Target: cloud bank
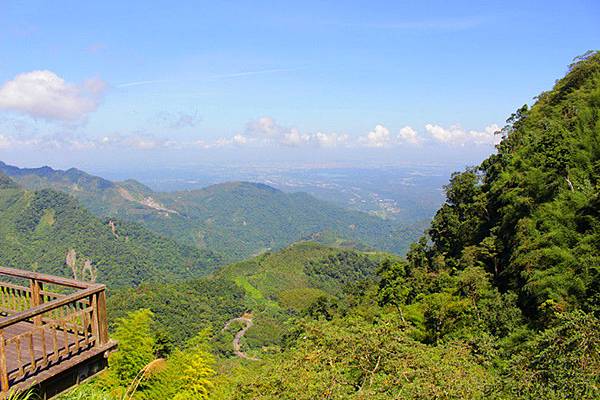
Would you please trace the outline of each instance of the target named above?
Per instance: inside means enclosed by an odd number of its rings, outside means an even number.
[[[497,124],[493,124],[486,127],[481,131],[471,130],[466,130],[458,125],[455,125],[445,128],[439,125],[427,124],[425,127],[426,131],[430,134],[433,139],[441,143],[464,146],[471,143],[476,145],[487,144],[494,145],[499,143],[502,139],[501,135],[497,134],[501,129]]]
[[[349,142],[349,136],[346,134],[341,134],[334,132],[325,132],[319,131],[315,133],[310,133],[302,132],[296,128],[291,128],[283,126],[278,123],[271,117],[264,116],[247,123],[244,132],[235,135],[231,143],[238,145],[250,145],[259,146],[278,145],[290,147],[300,147],[307,146],[328,148],[344,146]]]
[[[382,124],[377,124],[370,131],[363,135],[352,136],[346,133],[318,131],[314,132],[304,132],[297,128],[283,126],[271,117],[265,116],[247,123],[242,131],[231,136],[213,139],[195,138],[191,135],[187,135],[188,139],[172,138],[136,132],[128,134],[113,134],[95,138],[87,138],[83,135],[75,136],[65,133],[58,133],[51,135],[33,135],[25,139],[21,136],[14,136],[0,132],[0,149],[34,146],[52,148],[88,149],[118,147],[139,150],[151,150],[210,149],[243,147],[254,148],[302,148],[325,149],[364,148],[374,150],[383,149],[406,148],[422,151],[435,146],[449,147],[484,146],[492,147],[501,141],[500,127],[494,123],[479,130],[465,129],[458,125],[444,126],[437,124],[426,124],[421,131],[410,126],[405,126],[395,131]],[[165,125],[188,129],[194,128],[197,122],[187,114],[168,114],[165,118]]]

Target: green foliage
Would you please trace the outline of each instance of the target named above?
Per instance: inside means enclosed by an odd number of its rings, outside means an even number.
[[[67,254],[72,250],[76,256],[75,265],[80,269],[86,260],[90,261],[96,279],[113,287],[138,285],[143,282],[154,281],[173,281],[181,278],[202,276],[209,272],[220,262],[212,253],[185,246],[155,234],[139,225],[112,220],[100,220],[88,212],[73,198],[65,194],[50,190],[30,192],[12,188],[0,189],[0,264],[9,267],[34,269],[43,272],[73,277],[73,272],[66,262]]]
[[[405,251],[409,243],[419,232],[409,230],[396,223],[356,211],[349,211],[337,206],[317,199],[305,193],[297,193],[287,194],[266,185],[246,182],[232,182],[213,186],[200,190],[163,194],[157,196],[166,206],[180,211],[188,219],[177,226],[173,222],[176,218],[165,219],[149,218],[145,222],[148,226],[163,234],[173,237],[187,238],[187,243],[214,250],[228,256],[230,260],[237,260],[266,251],[281,249],[291,243],[304,238],[312,239],[324,232],[330,232],[334,237],[363,243],[381,249],[400,253]]]
[[[93,385],[85,384],[73,389],[59,396],[58,399],[63,400],[125,400],[124,396],[115,395],[106,390]]]
[[[5,398],[5,400],[27,400],[34,399],[34,394],[31,390],[24,393],[12,391],[9,391],[8,395]]]
[[[278,346],[284,334],[286,321],[292,316],[309,310],[321,298],[335,298],[344,296],[344,287],[358,280],[372,277],[380,259],[394,257],[383,253],[361,253],[354,250],[329,247],[302,241],[279,252],[266,254],[249,260],[224,267],[208,278],[170,284],[143,284],[136,288],[124,288],[112,291],[108,304],[110,319],[122,318],[130,311],[148,307],[155,315],[154,329],[160,333],[160,343],[167,348],[183,345],[200,330],[211,327],[214,331],[220,330],[227,320],[237,317],[249,310],[255,314],[254,325],[245,338],[249,348],[259,350],[263,347]],[[231,354],[231,346],[230,342],[219,348],[218,353]]]
[[[210,351],[209,342],[210,334],[208,330],[201,331],[183,347],[174,351],[166,358],[155,358],[155,351],[156,338],[152,331],[152,313],[147,310],[139,310],[118,321],[114,336],[119,340],[119,351],[109,358],[110,368],[91,383],[84,384],[60,396],[60,400],[78,400],[82,399],[99,400],[129,400],[133,399],[152,400],[175,399],[179,400],[208,399],[214,385],[214,358]]]
[[[206,328],[220,330],[226,321],[242,314],[246,309],[244,292],[232,282],[222,279],[200,279],[172,284],[144,284],[137,288],[121,289],[112,292],[108,302],[108,311],[112,320],[124,317],[127,313],[138,309],[147,308],[151,310],[155,316],[152,327],[154,331],[159,333],[160,344],[168,349],[174,346],[182,346],[198,332]]]
[[[523,398],[568,399],[574,398],[583,399],[591,399],[600,397],[600,329],[600,322],[595,316],[578,311],[558,315],[553,327],[549,328],[537,335],[527,343],[523,350],[515,355],[505,373],[507,378],[503,380],[505,386],[504,391]]]
[[[230,378],[220,383],[223,387],[218,387],[216,398],[239,399],[305,399],[328,398],[336,399],[437,398],[482,398],[486,385],[494,383],[494,376],[478,365],[470,355],[467,347],[460,344],[448,346],[429,347],[407,337],[403,331],[405,326],[385,318],[370,324],[362,318],[349,318],[330,322],[306,322],[303,328],[304,332],[293,350],[281,356],[275,356],[259,364],[235,370]]]
[[[389,260],[385,260],[380,266],[377,272],[380,278],[378,292],[378,302],[380,306],[391,305],[395,306],[403,320],[404,317],[400,306],[406,304],[409,293],[409,287],[404,279],[406,276],[406,262],[392,262]]]
[[[339,295],[343,287],[351,282],[373,276],[379,260],[386,257],[395,258],[384,253],[362,253],[354,250],[325,246],[312,242],[298,242],[278,252],[265,254],[243,262],[230,265],[218,270],[217,275],[243,284],[239,285],[256,301],[258,306],[264,306],[270,300],[278,301],[285,307],[301,312],[310,302],[302,300],[303,295],[314,300],[323,295]]]
[[[599,184],[600,136],[600,87],[600,53],[590,53],[571,66],[569,74],[557,82],[553,90],[542,94],[534,106],[521,108],[511,117],[503,131],[505,138],[498,147],[498,153],[491,156],[478,167],[454,175],[446,188],[447,202],[438,212],[428,232],[431,243],[414,248],[408,256],[431,270],[442,268],[448,271],[475,266],[485,268],[502,291],[513,291],[518,294],[520,306],[531,321],[544,326],[549,322],[545,309],[551,300],[556,311],[584,308],[590,312],[594,306],[588,299],[598,299],[600,252]]]
[[[16,184],[11,178],[4,174],[5,173],[0,172],[0,189],[12,189],[17,188]]]
[[[111,368],[111,372],[116,378],[120,384],[126,384],[134,379],[145,366],[155,359],[156,344],[151,325],[153,315],[151,311],[142,309],[131,313],[126,318],[122,318],[118,320],[112,337],[119,342],[119,351],[112,354],[110,360]]]
[[[541,95],[534,107],[522,107],[508,120],[498,152],[479,166],[453,175],[446,189],[447,201],[436,215],[426,236],[410,248],[407,262],[392,260],[382,262],[377,271],[378,275],[358,296],[320,297],[305,314],[318,320],[295,323],[281,354],[266,358],[255,368],[238,367],[230,370],[219,386],[223,398],[507,398],[593,399],[599,396],[600,325],[597,317],[600,280],[600,54],[592,51],[573,64],[568,75],[557,82],[553,90]],[[352,276],[357,270],[350,263],[335,271]],[[327,281],[326,274],[309,265],[311,275]]]
[[[215,360],[209,349],[208,343],[210,332],[205,330],[196,335],[182,350],[177,350],[169,356],[165,366],[144,383],[139,390],[139,398],[151,400],[169,399],[180,400],[207,399],[214,385],[212,380],[215,374],[213,367]]]
[[[148,305],[158,316],[153,324],[150,311],[139,311],[117,322],[114,336],[121,341],[120,352],[111,359],[111,369],[97,383],[111,394],[147,399],[169,398],[264,399],[430,399],[513,399],[594,399],[600,397],[600,322],[598,318],[600,291],[600,53],[589,53],[577,61],[550,92],[542,93],[533,107],[521,107],[509,120],[497,152],[477,167],[453,175],[446,189],[447,200],[437,213],[426,235],[413,245],[405,261],[384,253],[367,253],[304,242],[224,267],[210,277],[175,285],[151,284],[116,292],[110,300],[113,315]],[[276,226],[282,221],[262,210],[249,214],[225,202],[257,194],[265,204],[282,195],[273,189],[245,184],[232,184],[182,196],[188,215],[202,215],[235,232],[232,221],[248,227],[237,231],[258,236],[257,242],[272,248],[275,242],[245,217],[255,215]],[[53,193],[42,193],[39,200],[27,194],[28,211],[21,214],[20,230],[40,234],[61,223],[61,201],[54,202]],[[207,326],[219,329],[225,320],[251,310],[254,324],[241,342],[259,361],[232,359],[225,349],[233,334],[225,331],[210,337],[206,330],[189,342],[185,341]],[[194,207],[211,202],[222,203],[229,216],[205,214]],[[0,205],[8,209],[23,196],[18,189],[8,188],[0,199]],[[231,245],[215,226],[211,234],[221,239]],[[129,182],[128,189],[143,191]],[[37,207],[38,201],[54,207]]]
[[[352,251],[343,251],[317,261],[312,260],[305,263],[304,272],[308,277],[309,283],[312,287],[319,288],[328,293],[337,294],[342,288],[351,283],[372,277],[378,264],[378,259]]]

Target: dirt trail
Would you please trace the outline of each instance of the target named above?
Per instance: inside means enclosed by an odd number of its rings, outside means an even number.
[[[226,331],[232,323],[237,322],[245,323],[245,327],[238,332],[236,334],[232,342],[234,352],[238,357],[255,361],[259,359],[252,357],[241,351],[241,345],[240,343],[241,339],[245,334],[249,328],[253,326],[252,318],[243,316],[242,317],[234,318],[228,321],[225,325],[222,331]]]

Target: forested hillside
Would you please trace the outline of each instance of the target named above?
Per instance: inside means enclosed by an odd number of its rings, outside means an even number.
[[[423,241],[412,250],[409,258],[429,269],[464,269],[470,267],[480,267],[492,276],[492,281],[501,291],[513,291],[518,295],[519,305],[529,319],[543,326],[547,323],[546,316],[556,311],[568,311],[581,308],[593,312],[599,301],[600,277],[600,55],[594,53],[571,66],[569,74],[557,82],[553,90],[541,94],[532,109],[524,106],[511,116],[503,133],[506,137],[498,147],[498,152],[476,168],[455,174],[446,188],[447,200],[434,219],[428,235],[434,243],[430,246]]]
[[[140,223],[153,231],[186,245],[210,250],[223,255],[229,261],[237,261],[265,251],[276,250],[301,239],[309,238],[330,244],[338,242],[351,241],[375,248],[402,254],[406,252],[410,243],[422,233],[425,223],[406,225],[360,212],[346,210],[333,204],[319,200],[305,193],[285,193],[264,184],[245,182],[232,182],[215,185],[199,190],[165,193],[155,192],[136,181],[113,182],[73,169],[66,171],[54,170],[48,167],[29,169],[21,169],[0,162],[0,170],[9,175],[24,187],[34,190],[49,188],[67,193],[79,199],[84,206],[101,218],[112,218]]]
[[[253,314],[254,326],[245,339],[249,344],[248,350],[259,355],[263,346],[279,346],[285,333],[285,323],[291,316],[312,312],[321,306],[343,296],[347,285],[357,284],[374,276],[381,259],[400,259],[392,255],[378,252],[364,253],[350,249],[325,246],[311,242],[299,242],[277,252],[264,254],[242,262],[229,265],[218,270],[210,277],[171,284],[146,284],[139,287],[113,291],[109,303],[109,310],[113,319],[123,317],[129,312],[141,308],[148,308],[154,313],[156,326],[166,342],[181,345],[203,328],[212,328],[216,334],[227,320],[237,317],[246,311]],[[231,355],[231,346],[225,336],[219,339],[221,344],[218,350]]]
[[[133,286],[150,281],[168,281],[205,275],[212,271],[221,261],[212,253],[183,245],[156,234],[141,226],[110,219],[100,220],[81,206],[77,200],[65,194],[51,190],[27,191],[21,189],[5,175],[0,176],[0,265],[11,267],[27,269],[107,283],[110,287]]]
[[[551,91],[542,93],[532,107],[522,107],[509,119],[496,153],[478,166],[454,175],[446,188],[447,201],[439,210],[426,234],[410,250],[406,260],[357,252],[346,254],[301,243],[283,251],[226,267],[212,278],[236,283],[235,293],[247,300],[252,310],[275,318],[287,317],[284,324],[273,324],[271,335],[282,339],[270,343],[264,340],[259,360],[239,360],[223,352],[222,333],[205,331],[166,357],[164,372],[148,373],[134,397],[142,399],[159,399],[158,387],[179,394],[179,398],[252,399],[456,399],[596,399],[600,397],[600,309],[599,305],[600,227],[600,53],[592,52],[578,59]],[[107,373],[93,384],[74,391],[67,399],[82,395],[108,399],[118,398],[136,373],[156,359],[162,338],[151,332],[152,318],[163,318],[142,310],[117,321],[115,335],[124,345]],[[186,372],[169,376],[177,367]],[[194,375],[185,365],[197,366]]]

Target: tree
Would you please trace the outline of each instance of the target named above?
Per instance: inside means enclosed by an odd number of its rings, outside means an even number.
[[[132,381],[145,366],[155,359],[155,339],[151,330],[153,313],[146,309],[131,312],[128,316],[117,321],[115,331],[111,336],[119,342],[119,350],[111,355],[109,362],[110,364],[110,373],[114,375],[120,384],[127,385]]]
[[[380,306],[391,305],[395,307],[399,314],[402,321],[405,320],[401,307],[406,303],[410,290],[409,286],[406,281],[406,261],[396,262],[387,259],[382,262],[377,272],[380,279],[379,283],[378,298],[378,302]]]

